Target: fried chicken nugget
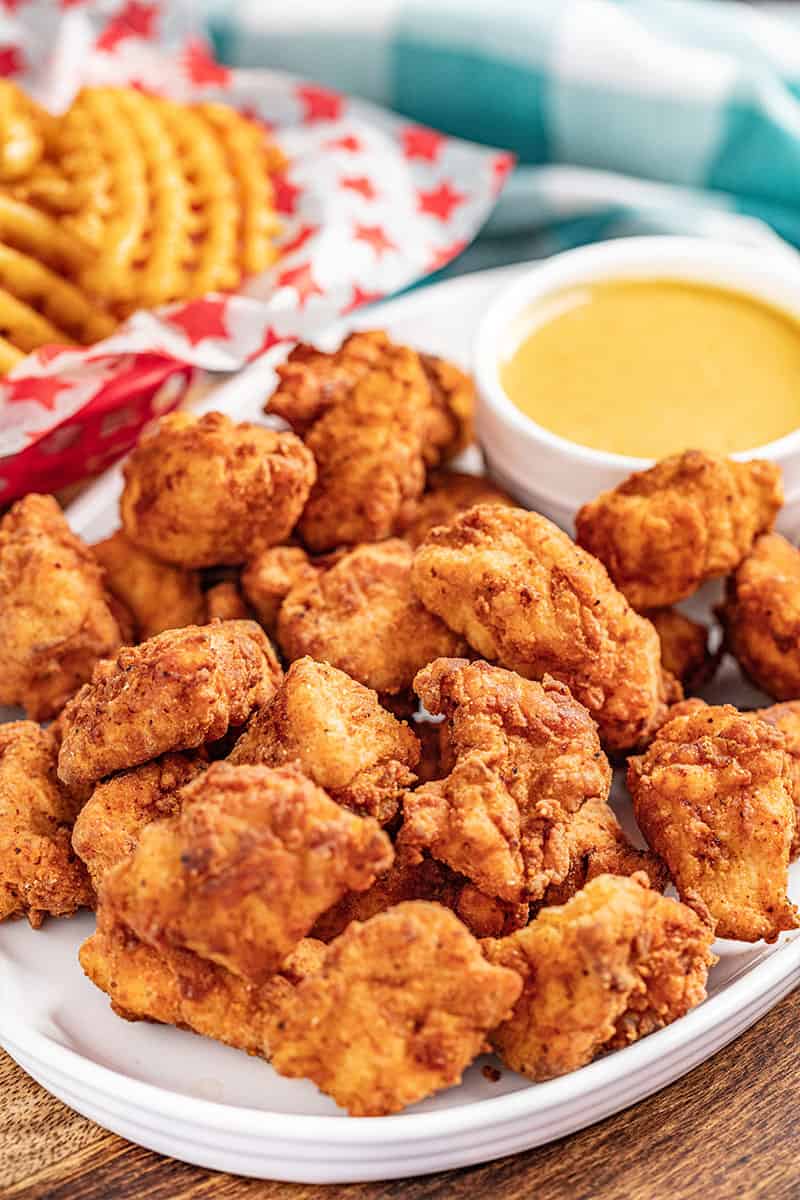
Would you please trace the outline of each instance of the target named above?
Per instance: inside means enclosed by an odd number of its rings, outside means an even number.
[[[297,584],[315,581],[320,569],[313,564],[305,550],[298,546],[277,546],[262,552],[248,563],[241,576],[241,586],[247,600],[254,610],[259,621],[271,636],[276,637],[278,615],[284,599]]]
[[[664,860],[682,899],[714,919],[719,937],[749,941],[774,941],[780,932],[800,926],[796,908],[787,897],[788,863],[796,828],[790,762],[783,735],[763,721],[728,706],[703,705],[674,717],[662,727],[644,755],[628,760],[628,781],[637,822],[651,848]]]
[[[457,655],[466,651],[466,644],[435,614],[425,609],[412,590],[410,572],[413,553],[407,543],[397,538],[374,544],[364,544],[339,557],[313,579],[298,583],[288,594],[278,615],[277,639],[282,652],[290,661],[306,655],[331,664],[378,693],[397,695],[410,690],[416,671],[436,657]]]
[[[434,467],[460,450],[471,438],[474,398],[472,382],[452,365],[392,343],[383,331],[352,333],[334,354],[325,354],[308,345],[297,346],[278,370],[280,383],[267,405],[267,411],[283,417],[313,453],[319,473],[298,528],[304,542],[312,551],[326,551],[340,545],[380,540],[395,534],[412,513],[425,484],[425,466]]]
[[[147,762],[169,751],[193,749],[223,737],[230,726],[243,725],[253,710],[267,702],[280,682],[283,674],[270,643],[258,625],[249,621],[233,621],[166,631],[135,647],[122,649],[116,658],[99,662],[92,677],[64,710],[58,768],[59,777],[70,786],[86,785],[111,774]]]
[[[472,881],[481,892],[513,904],[540,899],[549,885],[563,881],[570,867],[568,828],[571,819],[588,799],[607,799],[612,775],[592,719],[564,685],[546,676],[542,685],[481,661],[438,659],[419,673],[414,687],[429,712],[448,717],[442,738],[449,775],[408,794],[404,802],[404,823],[397,842],[406,850],[426,851]]]
[[[581,508],[576,517],[577,542],[603,562],[614,582],[637,611],[669,606],[692,594],[705,580],[726,574],[736,568],[751,548],[756,537],[772,528],[784,498],[779,467],[762,459],[741,463],[702,451],[692,450],[664,459],[650,469],[635,473],[616,488],[601,495]]]
[[[293,663],[271,701],[255,715],[227,760],[233,764],[259,764],[274,767],[295,763],[312,781],[325,790],[335,801],[360,814],[376,817],[380,824],[388,824],[396,814],[404,791],[416,781],[413,769],[419,759],[419,745],[411,729],[382,708],[375,693],[328,664],[305,657]]]
[[[142,829],[152,821],[175,815],[179,806],[179,789],[205,770],[208,764],[203,754],[168,753],[156,760],[120,773],[97,785],[76,818],[72,834],[72,847],[87,868],[95,891],[99,891],[101,881],[109,869],[134,852]]]
[[[487,1033],[508,1015],[520,992],[519,975],[482,959],[479,944],[453,914],[436,904],[414,901],[400,904],[362,924],[355,922],[329,948],[318,971],[304,979],[268,1025],[268,1039],[272,1047],[272,1066],[281,1074],[292,1078],[307,1077],[353,1116],[378,1116],[396,1112],[430,1094],[458,1083],[464,1070],[483,1047]]]
[[[274,975],[258,986],[191,952],[170,947],[159,952],[138,939],[131,931],[115,920],[112,912],[102,904],[98,912],[97,931],[81,945],[78,958],[87,977],[110,997],[113,1011],[128,1021],[145,1020],[177,1026],[241,1049],[252,1055],[269,1055],[266,1028],[269,1017],[291,996],[300,980],[319,966],[325,946],[310,939],[303,939]]]
[[[800,856],[800,700],[785,702],[761,709],[755,710],[754,715],[778,729],[784,736],[786,750],[790,758],[790,781],[796,816],[796,826],[790,853],[792,860]]]
[[[703,624],[692,620],[674,608],[664,608],[650,611],[645,614],[654,626],[659,636],[661,651],[661,663],[665,671],[676,678],[686,692],[696,690],[710,681],[716,671],[720,658],[720,653],[712,655],[709,649],[709,628]]]
[[[515,507],[515,501],[484,477],[450,470],[434,471],[429,477],[426,490],[420,499],[415,511],[401,530],[401,536],[414,548],[420,545],[432,528],[446,524],[459,513],[479,504],[495,504]]]
[[[313,455],[293,433],[281,432],[248,423],[236,424],[223,414],[215,411],[201,417],[178,411],[162,418],[155,432],[141,439],[124,466],[125,484],[119,504],[124,534],[139,548],[166,562],[189,568],[242,563],[262,549],[287,539],[302,510],[317,475]]]
[[[734,655],[742,669],[760,688],[779,701],[800,698],[800,551],[779,534],[773,533],[759,538],[748,556],[728,580],[726,598],[718,613],[724,627],[727,647]]]
[[[511,1017],[492,1032],[489,1038],[506,1065],[535,1081],[543,1081],[580,1068],[602,1053],[623,1047],[676,1020],[705,999],[708,968],[717,960],[711,952],[712,932],[689,907],[648,889],[645,876],[624,877],[601,874],[564,905],[544,909],[530,926],[506,938],[483,943],[489,962],[515,970],[523,980],[523,990]]]
[[[245,601],[239,586],[236,580],[231,579],[220,581],[209,588],[205,594],[206,620],[210,622],[217,620],[244,620],[251,619],[253,614]]]
[[[393,861],[391,842],[373,819],[359,817],[338,805],[296,769],[240,766],[219,762],[180,791],[178,815],[143,828],[136,851],[106,874],[100,899],[113,908],[116,918],[154,949],[182,948],[195,952],[257,985],[273,975],[323,912],[337,902],[347,890],[366,889]]]
[[[479,505],[456,517],[448,526],[432,530],[415,554],[411,572],[412,585],[421,602],[467,640],[480,655],[529,678],[540,679],[547,673],[568,685],[576,700],[587,707],[599,726],[601,739],[610,751],[622,751],[642,743],[665,715],[668,693],[678,685],[661,671],[659,640],[651,623],[634,613],[610,581],[603,566],[542,515],[513,508]]]
[[[33,928],[38,928],[46,916],[69,916],[82,906],[93,905],[94,895],[86,871],[72,850],[70,842],[71,827],[81,803],[59,781],[56,775],[57,744],[54,735],[29,720],[0,724],[0,919],[25,915]]]
[[[122,530],[117,530],[112,536],[92,546],[93,554],[105,572],[105,583],[110,592],[122,602],[133,618],[137,640],[144,640],[166,630],[202,623],[206,610],[198,573],[162,562],[135,546]]]
[[[4,666],[0,675],[0,705],[21,705],[32,719],[45,720],[56,715],[67,701],[90,676],[97,660],[116,652],[122,642],[122,633],[103,583],[103,574],[86,545],[72,533],[54,498],[31,493],[13,505],[0,524],[0,649]]]

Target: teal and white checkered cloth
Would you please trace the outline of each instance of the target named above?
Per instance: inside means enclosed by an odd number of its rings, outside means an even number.
[[[372,99],[444,131],[516,151],[520,163],[480,241],[459,262],[461,269],[510,261],[609,236],[647,232],[695,233],[742,241],[777,242],[774,234],[800,247],[800,25],[743,5],[707,0],[352,0],[345,5],[316,0],[264,5],[263,0],[206,0],[209,24],[220,57],[235,64],[279,67]]]

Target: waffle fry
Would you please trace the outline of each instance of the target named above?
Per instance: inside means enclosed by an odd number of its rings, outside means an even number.
[[[34,309],[4,289],[0,287],[0,335],[22,351],[29,353],[44,344],[70,344],[74,341],[61,329],[53,324]]]
[[[64,228],[52,217],[0,190],[0,242],[33,257],[54,270],[64,273],[67,277],[75,278],[91,259],[91,247]]]
[[[18,299],[26,303],[66,333],[68,339],[84,344],[90,344],[110,335],[116,326],[114,319],[90,300],[81,290],[53,272],[36,260],[0,244],[0,286]]]
[[[38,118],[37,107],[22,90],[4,78],[0,83],[0,181],[5,182],[16,180],[28,174],[41,158],[44,151],[43,120]]]

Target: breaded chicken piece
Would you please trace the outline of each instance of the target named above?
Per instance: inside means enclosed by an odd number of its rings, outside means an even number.
[[[760,460],[741,463],[702,451],[691,450],[666,458],[648,470],[635,473],[617,487],[583,506],[576,516],[577,542],[603,562],[614,582],[637,611],[669,606],[691,595],[705,580],[732,572],[750,550],[757,535],[771,530],[783,500],[781,472],[775,464]]]
[[[89,677],[96,662],[103,657],[115,653],[122,643],[122,632],[103,582],[103,573],[88,547],[72,533],[54,498],[31,493],[13,505],[0,522],[0,705],[22,706],[30,718],[42,721],[54,716]]]
[[[92,906],[94,898],[88,875],[72,850],[70,840],[72,824],[80,806],[79,800],[60,784],[56,775],[57,742],[54,736],[33,722],[19,721],[0,725],[0,919],[25,915],[33,928],[38,928],[46,916],[69,916],[82,906]]]
[[[796,826],[790,853],[792,860],[800,856],[800,700],[785,702],[757,710],[752,714],[767,722],[783,734],[785,741],[785,747],[790,759],[790,781],[796,816]]]
[[[490,1034],[491,1042],[506,1065],[535,1081],[543,1081],[580,1068],[602,1053],[623,1047],[676,1020],[705,999],[708,968],[717,960],[710,950],[714,934],[689,907],[648,889],[645,876],[624,877],[601,874],[562,906],[543,909],[532,925],[506,938],[482,943],[489,962],[513,969],[523,980],[523,990],[511,1017]]]
[[[381,707],[376,693],[328,664],[305,657],[293,663],[271,701],[255,715],[228,758],[231,764],[258,764],[275,767],[293,763],[337,802],[358,813],[375,817],[381,824],[388,824],[396,814],[404,791],[415,782],[414,768],[419,757],[419,743],[410,729]]]
[[[796,828],[790,762],[783,735],[765,722],[728,706],[703,706],[674,717],[662,727],[644,755],[628,760],[628,781],[637,822],[649,845],[665,862],[682,899],[716,921],[717,936],[745,941],[774,941],[780,932],[800,926],[796,908],[787,897],[788,863]]]
[[[315,581],[320,570],[312,562],[305,550],[298,546],[277,546],[262,552],[248,563],[241,577],[241,586],[247,600],[254,610],[259,621],[271,636],[276,636],[278,615],[281,605],[288,594],[297,584]]]
[[[425,493],[421,497],[413,514],[400,532],[403,538],[415,548],[422,542],[432,528],[446,524],[457,514],[478,504],[496,504],[514,507],[516,501],[492,484],[486,477],[450,470],[441,470],[430,473]]]
[[[287,539],[301,512],[317,476],[313,455],[293,433],[276,431],[249,423],[236,424],[217,411],[201,417],[182,411],[163,417],[155,432],[141,439],[124,466],[125,484],[119,505],[124,532],[140,549],[164,561],[188,568],[242,563],[265,548]]]
[[[548,674],[568,685],[575,699],[586,706],[599,726],[601,739],[611,752],[623,751],[642,743],[664,715],[669,692],[676,698],[675,682],[661,672],[659,639],[651,623],[633,612],[600,563],[540,514],[501,506],[479,505],[454,518],[448,526],[432,530],[415,554],[411,572],[412,585],[421,602],[467,640],[480,655],[533,680]]]
[[[724,627],[727,647],[734,655],[742,669],[760,688],[779,701],[800,698],[800,551],[779,534],[773,533],[759,538],[748,556],[727,582],[726,601],[717,611]]]
[[[442,737],[447,778],[422,786],[404,798],[404,823],[397,842],[406,851],[426,851],[466,877],[482,892],[513,904],[540,899],[549,885],[563,881],[570,867],[568,828],[571,819],[588,799],[607,799],[612,775],[591,717],[564,685],[546,676],[542,685],[484,662],[438,659],[419,673],[414,686],[428,712],[448,717]]]
[[[661,649],[661,661],[663,669],[676,678],[686,692],[696,690],[709,682],[715,673],[720,661],[720,653],[711,654],[709,648],[709,628],[703,624],[692,620],[676,609],[664,608],[650,611],[645,614],[655,627],[659,637]]]
[[[175,815],[179,805],[178,792],[183,786],[205,770],[208,764],[203,753],[169,753],[156,760],[117,774],[96,786],[76,818],[72,834],[73,849],[86,866],[95,890],[99,892],[101,881],[109,869],[134,852],[142,829],[152,821]]]
[[[173,1025],[217,1040],[254,1055],[269,1055],[266,1032],[267,1020],[291,996],[299,981],[321,964],[325,946],[305,938],[288,957],[279,972],[258,986],[189,951],[169,947],[160,952],[140,941],[129,929],[114,920],[112,912],[102,904],[98,912],[97,930],[80,946],[79,961],[89,979],[110,997],[113,1010],[126,1021],[146,1020]]]
[[[652,890],[663,892],[669,882],[668,873],[663,863],[652,852],[635,848],[628,840],[613,811],[607,802],[601,799],[589,799],[578,811],[570,822],[567,831],[570,864],[568,874],[561,882],[548,887],[541,901],[541,907],[564,904],[590,881],[602,874],[630,876],[638,872],[646,873]]]
[[[135,546],[120,529],[112,535],[92,546],[93,554],[104,570],[106,587],[123,604],[132,616],[137,641],[144,640],[166,630],[202,623],[206,611],[198,572],[166,564]]]
[[[465,653],[466,645],[439,617],[428,611],[412,592],[410,573],[413,552],[407,543],[397,538],[377,544],[364,544],[343,555],[311,581],[300,583],[289,592],[278,615],[277,639],[284,656],[291,661],[305,655],[332,664],[361,683],[380,693],[395,695],[409,691],[417,670],[437,657]]]
[[[116,918],[155,949],[186,948],[259,985],[274,974],[321,914],[338,901],[347,890],[366,889],[393,861],[391,842],[372,818],[361,818],[341,807],[296,769],[216,764],[180,791],[178,815],[143,828],[136,851],[106,874],[100,898],[113,909]]]
[[[283,674],[271,645],[260,627],[251,621],[234,621],[167,631],[98,664],[91,679],[71,701],[63,714],[58,776],[71,787],[88,784],[175,750],[193,749],[223,737],[229,727],[243,725],[254,710],[267,702],[280,682]]]
[[[280,384],[268,402],[266,411],[282,416],[303,439],[317,462],[318,476],[298,527],[301,538],[312,551],[321,552],[343,545],[380,540],[393,535],[410,516],[424,487],[426,466],[435,466],[460,450],[470,440],[473,402],[472,383],[452,365],[419,356],[413,349],[393,344],[383,332],[353,333],[334,354],[325,354],[308,345],[298,345],[278,369]]]
[[[250,620],[253,615],[243,597],[238,583],[233,579],[221,581],[211,586],[205,593],[206,620],[210,622],[217,620]]]
[[[437,1091],[458,1083],[465,1069],[484,1046],[487,1032],[507,1017],[520,992],[521,982],[516,972],[491,965],[481,955],[479,944],[453,914],[436,904],[412,900],[377,915],[363,924],[356,922],[329,946],[320,968],[302,982],[268,1025],[273,1067],[283,1076],[309,1078],[353,1116],[379,1116],[396,1112]]]

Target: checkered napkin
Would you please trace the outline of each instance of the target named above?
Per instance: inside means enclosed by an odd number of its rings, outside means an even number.
[[[264,5],[261,0],[206,0],[208,22],[219,53],[226,61],[296,68],[301,62],[323,82],[348,88],[446,132],[511,149],[520,157],[518,166],[485,232],[500,240],[479,242],[469,265],[488,265],[625,233],[666,232],[706,235],[748,242],[800,244],[800,24],[791,25],[748,6],[699,0],[423,0],[350,0],[346,6],[323,0],[298,0],[292,5]]]

